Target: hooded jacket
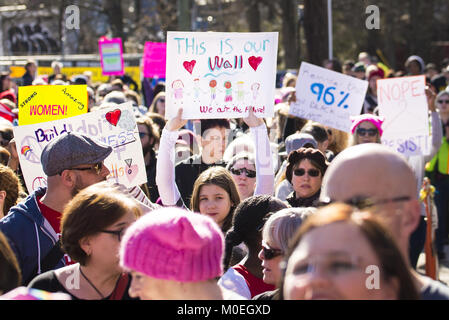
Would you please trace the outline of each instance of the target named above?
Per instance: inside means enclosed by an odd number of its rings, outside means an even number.
[[[26,282],[32,275],[33,270],[37,267],[37,275],[48,270],[41,270],[41,262],[50,251],[58,240],[58,236],[53,229],[50,224],[41,213],[37,203],[37,197],[42,197],[46,192],[46,188],[39,188],[22,202],[11,208],[7,216],[0,220],[0,230],[7,238],[9,243],[17,258],[22,274],[22,284],[26,286]],[[66,265],[63,257],[54,268],[55,269]]]

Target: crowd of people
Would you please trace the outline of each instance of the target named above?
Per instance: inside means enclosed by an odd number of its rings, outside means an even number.
[[[21,79],[12,80],[8,71],[0,74],[0,295],[9,299],[23,297],[24,289],[58,293],[75,300],[132,300],[137,299],[218,300],[391,299],[449,299],[449,286],[418,271],[418,259],[424,248],[427,232],[426,209],[419,196],[425,176],[429,177],[435,189],[434,200],[438,218],[435,245],[439,263],[447,262],[444,250],[449,240],[449,58],[443,61],[441,71],[434,63],[426,64],[420,56],[412,55],[405,62],[403,70],[391,70],[364,51],[356,61],[325,60],[322,66],[369,82],[368,89],[360,114],[352,118],[350,133],[289,114],[289,106],[302,92],[296,92],[296,75],[287,72],[275,98],[275,117],[262,119],[251,111],[242,119],[183,120],[181,107],[172,119],[165,119],[165,83],[144,79],[141,90],[129,76],[113,77],[106,83],[96,83],[89,72],[69,78],[63,74],[63,65],[55,60],[52,75],[36,76],[37,64],[30,60],[25,66],[26,72]],[[112,147],[89,136],[74,132],[67,132],[56,137],[42,150],[41,162],[48,184],[34,191],[25,187],[12,127],[20,125],[17,109],[17,86],[87,84],[89,100],[88,112],[128,102],[133,106],[146,169],[147,183],[130,188],[109,181],[110,170],[103,161],[112,153]],[[376,79],[425,74],[428,121],[430,125],[431,154],[405,157],[381,143],[384,119],[378,112]]]

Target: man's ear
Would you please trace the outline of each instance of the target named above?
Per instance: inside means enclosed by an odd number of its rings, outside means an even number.
[[[74,186],[76,181],[76,177],[75,173],[71,170],[63,170],[61,174],[61,181],[65,186],[70,187],[70,188]]]
[[[2,190],[0,190],[0,201],[3,202],[5,201],[6,197],[6,191]]]
[[[402,230],[404,230],[405,234],[409,235],[409,236],[415,231],[418,226],[420,222],[421,214],[421,207],[418,200],[417,199],[413,199],[408,202],[409,203],[404,204],[404,211],[402,215],[403,216],[402,223]]]

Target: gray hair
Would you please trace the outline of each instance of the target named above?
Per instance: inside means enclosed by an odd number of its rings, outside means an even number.
[[[301,225],[309,215],[313,214],[317,209],[313,207],[295,207],[293,208],[285,208],[271,215],[265,223],[262,233],[262,238],[274,247],[280,249],[285,253],[288,249],[290,240],[291,240]]]

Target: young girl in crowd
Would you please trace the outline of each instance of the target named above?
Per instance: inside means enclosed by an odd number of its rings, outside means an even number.
[[[237,191],[237,187],[234,180],[227,170],[223,168],[213,167],[201,173],[195,182],[192,195],[191,210],[211,216],[222,228],[223,232],[227,231],[230,225],[229,223],[232,219],[233,210],[240,202],[241,197]],[[161,198],[164,205],[171,206],[176,205],[180,207],[185,207],[175,182],[174,169],[174,145],[178,137],[178,130],[186,124],[186,120],[182,120],[182,109],[179,109],[177,116],[167,122],[162,134],[158,158],[156,176],[156,180]],[[266,133],[266,129],[262,119],[256,117],[250,111],[250,116],[244,119],[253,130],[252,132],[255,144],[257,147],[255,160],[257,176],[254,194],[272,194],[274,190],[274,173],[273,171],[268,137]],[[193,200],[195,197],[195,205]]]
[[[118,259],[119,245],[124,232],[143,213],[137,201],[121,192],[115,187],[111,186],[106,182],[101,182],[82,189],[68,204],[64,210],[61,222],[61,247],[76,263],[54,270],[46,272],[34,278],[28,287],[35,288],[51,292],[61,292],[69,294],[74,300],[129,300],[128,289],[131,282],[130,276],[120,268]]]
[[[352,300],[391,299],[418,299],[418,293],[407,265],[393,238],[380,222],[376,221],[373,216],[366,212],[355,211],[350,205],[336,203],[320,209],[306,220],[293,240],[282,265],[285,270],[280,289],[281,299],[292,300],[326,299],[341,300],[348,299]]]
[[[268,195],[257,195],[243,200],[235,210],[232,227],[226,235],[226,243],[224,265],[227,270],[225,274],[220,278],[219,283],[223,287],[231,290],[249,299],[263,292],[275,289],[274,285],[264,283],[261,262],[258,256],[262,239],[261,233],[265,220],[271,213],[276,212],[287,207],[286,204],[278,199]],[[243,242],[247,246],[248,252],[242,261],[228,269],[230,262],[233,248]]]
[[[120,265],[125,269],[130,270],[133,278],[129,292],[132,297],[138,297],[143,300],[210,300],[239,299],[243,298],[218,286],[216,280],[223,272],[222,262],[224,242],[223,235],[216,223],[209,217],[177,208],[162,208],[154,211],[138,219],[125,233],[120,250]]]

